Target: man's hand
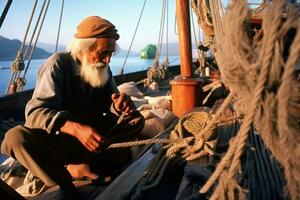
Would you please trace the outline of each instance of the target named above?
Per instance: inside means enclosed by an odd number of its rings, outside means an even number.
[[[131,114],[134,111],[135,107],[133,102],[129,96],[124,93],[115,93],[111,96],[114,106],[114,107],[118,112],[125,113],[125,115]]]
[[[103,148],[107,142],[107,140],[102,136],[93,128],[87,125],[85,125],[75,122],[70,121],[66,121],[65,123],[60,129],[61,132],[64,133],[71,135],[77,138],[89,151],[93,152],[97,152]]]

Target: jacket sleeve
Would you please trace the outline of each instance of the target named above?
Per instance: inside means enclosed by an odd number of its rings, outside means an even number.
[[[44,65],[42,65],[38,73],[37,81],[35,89],[31,100],[27,103],[25,111],[25,116],[26,120],[25,125],[26,126],[33,129],[42,129],[51,134],[57,132],[62,125],[65,121],[71,118],[70,113],[64,110],[61,110],[62,105],[63,91],[64,74],[61,67],[62,63],[58,58],[56,54],[47,60]]]

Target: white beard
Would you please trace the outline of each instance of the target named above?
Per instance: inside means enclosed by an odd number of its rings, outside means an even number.
[[[83,56],[83,57],[80,68],[80,75],[83,80],[88,83],[93,87],[95,88],[98,87],[103,87],[107,82],[109,78],[108,67],[108,66],[101,62],[93,64],[90,64],[87,59],[87,56]]]

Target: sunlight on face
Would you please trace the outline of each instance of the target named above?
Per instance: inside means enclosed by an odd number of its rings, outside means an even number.
[[[89,63],[87,54],[84,54],[82,58],[80,69],[80,75],[83,79],[85,81],[95,88],[98,87],[103,87],[107,82],[109,78],[108,67],[108,65],[103,63],[104,62],[90,63]]]

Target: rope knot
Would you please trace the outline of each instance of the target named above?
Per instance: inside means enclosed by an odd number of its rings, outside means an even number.
[[[14,61],[11,66],[11,70],[14,72],[20,71],[24,70],[25,66],[24,62],[22,58],[22,53],[19,51],[17,55],[15,60]]]
[[[215,127],[210,124],[207,124],[207,121],[212,117],[208,113],[204,112],[193,112],[195,113],[190,113],[182,117],[175,128],[171,133],[170,138],[174,141],[164,148],[168,148],[166,155],[168,158],[172,158],[180,152],[187,161],[193,160],[201,157],[207,155],[214,155],[213,151],[216,141],[214,135],[214,131]]]

